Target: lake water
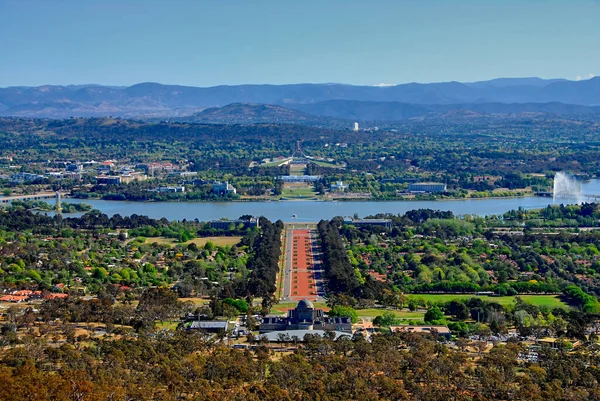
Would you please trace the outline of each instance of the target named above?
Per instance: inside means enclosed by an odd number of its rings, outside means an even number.
[[[134,214],[143,215],[158,219],[164,217],[170,220],[197,219],[204,221],[223,218],[234,219],[244,215],[264,216],[273,221],[280,219],[284,221],[317,221],[338,216],[351,216],[357,213],[362,217],[379,213],[402,214],[410,210],[425,208],[440,210],[450,210],[456,215],[484,215],[501,214],[521,207],[525,209],[541,208],[553,203],[553,199],[546,197],[516,197],[512,198],[501,198],[429,201],[384,201],[380,202],[368,201],[334,202],[308,201],[235,202],[135,202],[69,199],[65,202],[78,202],[91,204],[95,208],[110,216],[118,213],[123,216]],[[581,184],[584,195],[600,194],[600,180],[592,180]],[[575,203],[575,200],[565,199],[558,203]],[[78,214],[64,215],[75,216]]]

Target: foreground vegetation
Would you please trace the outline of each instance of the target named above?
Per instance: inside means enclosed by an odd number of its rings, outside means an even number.
[[[150,336],[132,338],[128,336],[111,336],[89,342],[87,346],[65,344],[57,348],[48,346],[43,340],[27,338],[26,346],[2,350],[0,362],[0,398],[7,401],[27,399],[78,400],[271,400],[297,400],[301,399],[342,400],[354,399],[369,400],[389,399],[402,400],[447,400],[450,394],[456,400],[494,400],[503,399],[528,400],[599,399],[598,353],[585,351],[575,352],[547,349],[539,350],[539,363],[526,362],[520,357],[525,351],[522,345],[515,343],[495,347],[488,352],[475,351],[466,343],[459,348],[451,348],[430,338],[412,334],[397,334],[376,337],[373,342],[343,340],[335,342],[314,337],[294,352],[275,357],[270,349],[260,344],[252,350],[236,350],[204,340],[201,335],[187,332],[160,332]]]

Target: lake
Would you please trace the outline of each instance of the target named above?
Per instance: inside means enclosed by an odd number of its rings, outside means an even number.
[[[525,209],[541,208],[553,203],[553,199],[546,197],[514,197],[506,198],[424,201],[354,201],[344,202],[298,201],[242,202],[137,202],[67,199],[66,202],[74,202],[87,203],[110,216],[117,214],[124,216],[134,214],[143,215],[159,219],[164,217],[170,220],[197,219],[204,221],[224,218],[235,219],[243,215],[264,216],[273,221],[280,219],[284,221],[317,221],[338,216],[351,216],[357,213],[362,217],[379,213],[402,214],[410,210],[425,208],[440,210],[450,210],[456,215],[483,215],[501,214],[521,207]],[[585,195],[600,194],[600,180],[591,180],[581,184]],[[560,203],[576,203],[571,199],[563,199]],[[78,215],[72,214],[65,217]]]

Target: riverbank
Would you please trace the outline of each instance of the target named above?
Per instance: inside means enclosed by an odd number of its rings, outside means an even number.
[[[507,198],[520,198],[537,196],[531,192],[526,193],[501,195],[495,196],[473,196],[457,197],[447,196],[425,195],[391,197],[385,198],[369,196],[351,197],[338,197],[334,198],[323,196],[305,196],[301,195],[293,197],[267,197],[245,198],[229,199],[225,198],[215,199],[196,199],[192,200],[184,198],[164,200],[141,200],[119,199],[107,199],[87,197],[85,198],[69,197],[65,196],[64,199],[72,199],[80,201],[90,200],[116,202],[160,203],[210,203],[249,202],[280,202],[303,201],[328,202],[387,202],[440,201],[475,200]],[[539,196],[547,198],[547,196]]]
[[[500,197],[469,199],[411,200],[382,200],[366,199],[347,201],[304,200],[285,201],[271,200],[243,200],[214,202],[210,201],[160,202],[110,201],[94,199],[84,199],[70,198],[68,202],[87,203],[109,216],[116,214],[123,216],[137,214],[159,219],[164,217],[170,220],[197,219],[202,221],[217,220],[223,218],[236,219],[243,215],[264,216],[273,221],[315,222],[323,219],[327,220],[337,216],[353,216],[355,213],[362,217],[386,213],[395,214],[403,214],[410,210],[423,209],[446,210],[458,215],[475,215],[479,216],[502,215],[508,211],[521,209],[526,210],[543,208],[555,202],[550,197],[520,196],[522,197]],[[600,194],[600,180],[592,180],[582,185],[583,194]],[[560,203],[577,203],[576,199],[566,199]]]

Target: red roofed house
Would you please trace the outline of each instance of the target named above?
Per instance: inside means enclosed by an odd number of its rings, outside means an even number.
[[[44,296],[44,299],[50,300],[55,299],[64,299],[68,297],[68,294],[58,293],[51,293]]]
[[[7,296],[4,296],[0,297],[0,302],[11,302],[18,303],[29,300],[29,296],[5,295]]]

